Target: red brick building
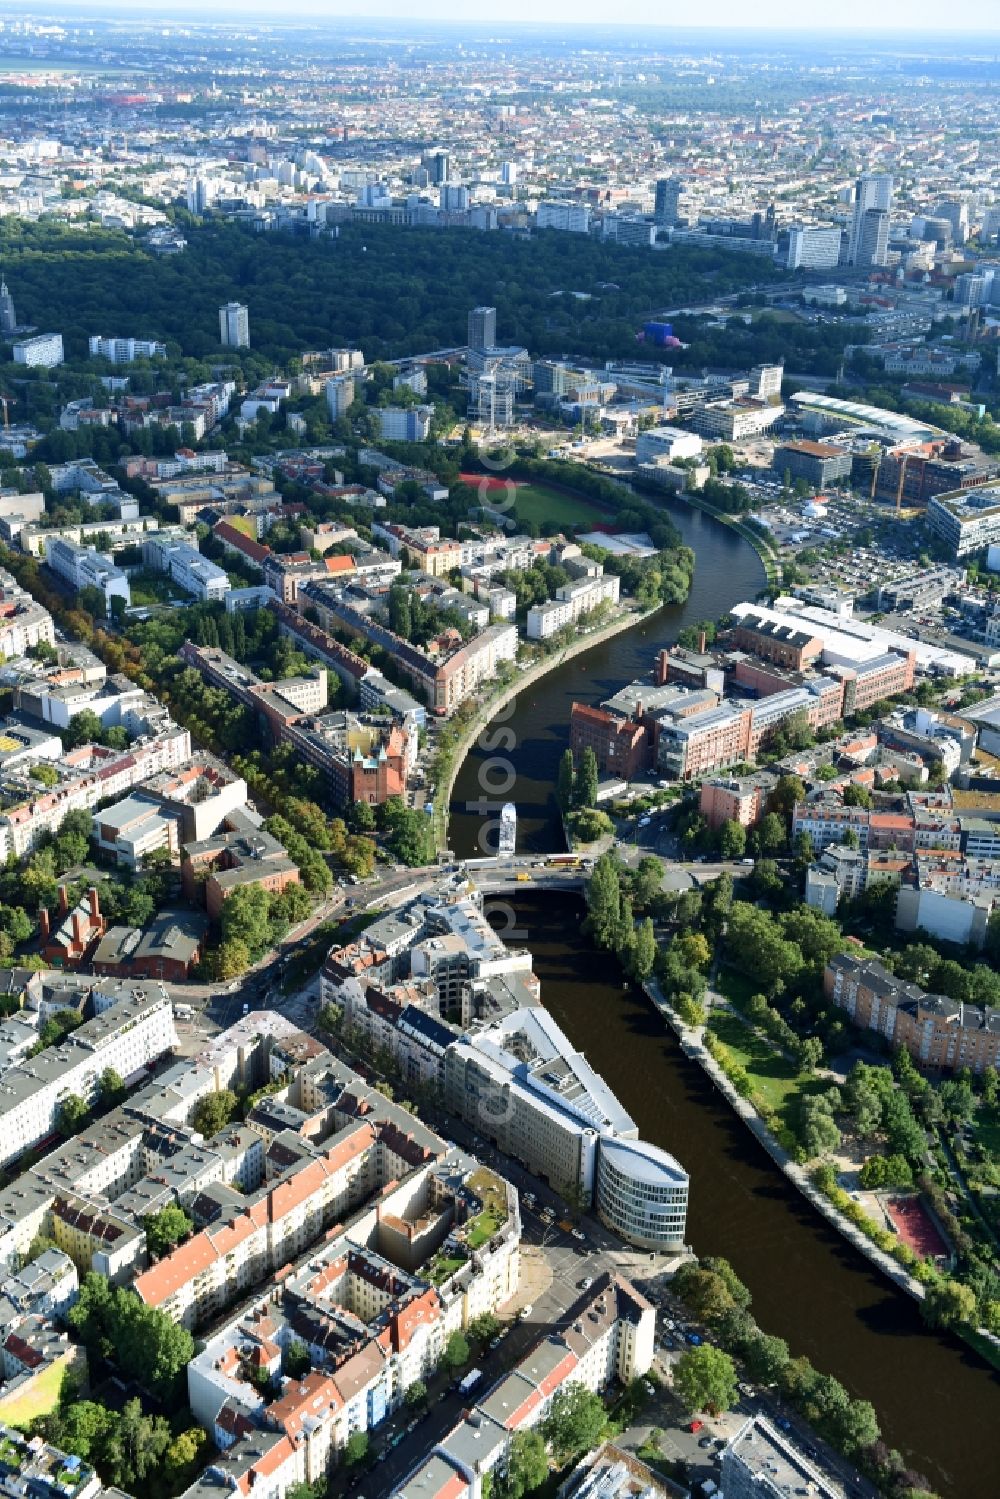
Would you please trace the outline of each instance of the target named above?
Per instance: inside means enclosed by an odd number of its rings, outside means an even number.
[[[630,719],[622,719],[602,709],[574,702],[571,709],[570,746],[576,761],[586,747],[595,752],[600,773],[630,779],[650,768],[652,764],[652,746],[643,724]]]

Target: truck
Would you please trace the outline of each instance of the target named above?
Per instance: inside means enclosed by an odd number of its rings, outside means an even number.
[[[458,1384],[458,1392],[464,1396],[471,1392],[479,1383],[483,1377],[481,1369],[476,1368],[469,1371]]]
[[[174,1003],[173,1008],[174,1016],[179,1019],[189,1019],[193,1014],[193,1008],[189,1005],[181,1003]]]

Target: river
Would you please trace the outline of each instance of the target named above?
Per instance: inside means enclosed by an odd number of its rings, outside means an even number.
[[[542,998],[578,1048],[587,1052],[635,1118],[643,1136],[674,1152],[692,1174],[688,1237],[699,1253],[725,1254],[751,1290],[759,1323],[875,1405],[886,1442],[898,1449],[944,1499],[1000,1494],[1000,1379],[961,1343],[928,1332],[914,1303],[870,1266],[791,1187],[693,1061],[687,1059],[641,992],[623,987],[616,960],[593,950],[579,935],[581,903],[570,896],[520,896],[514,905],[542,985]],[[655,650],[674,639],[682,624],[718,615],[740,598],[752,598],[763,582],[763,568],[748,543],[710,518],[681,508],[671,514],[699,559],[690,599],[571,661],[528,689],[502,717],[513,736],[519,850],[551,851],[562,845],[553,789],[573,699],[597,703],[629,681],[647,676]],[[452,802],[451,845],[461,856],[474,854],[484,813],[466,808],[483,795],[479,771],[489,754],[477,747],[460,770]]]
[[[675,1153],[692,1175],[687,1237],[698,1253],[726,1255],[753,1295],[753,1312],[763,1329],[786,1339],[794,1356],[802,1354],[876,1407],[884,1438],[946,1499],[1000,1494],[1000,1378],[958,1341],[927,1330],[915,1301],[892,1285],[820,1217],[787,1181],[695,1063],[689,1060],[641,990],[623,984],[617,959],[594,949],[579,931],[584,905],[579,897],[542,892],[513,899],[517,942],[504,919],[506,941],[530,947],[544,1002],[576,1046],[588,1056],[635,1118],[642,1136]]]
[[[766,582],[763,566],[752,547],[735,532],[705,514],[680,503],[670,507],[670,517],[698,558],[691,592],[683,605],[666,607],[639,626],[614,637],[558,667],[524,692],[502,718],[514,731],[514,749],[510,756],[517,780],[510,794],[518,809],[518,851],[552,851],[564,848],[554,793],[559,759],[567,744],[571,704],[576,700],[597,704],[634,679],[648,678],[657,649],[674,641],[683,625],[706,619],[716,619],[737,601],[753,599]],[[479,853],[478,836],[486,816],[494,817],[507,796],[495,794],[493,772],[482,774],[485,761],[495,758],[496,752],[476,746],[462,764],[452,796],[449,826],[449,846],[462,858]],[[494,805],[491,814],[474,810],[485,796]]]

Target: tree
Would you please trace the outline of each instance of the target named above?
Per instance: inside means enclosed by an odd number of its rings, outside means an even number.
[[[449,1336],[442,1355],[442,1361],[448,1369],[454,1370],[462,1366],[470,1359],[470,1347],[467,1339],[460,1331],[456,1330]]]
[[[851,781],[844,789],[842,797],[844,805],[870,810],[873,804],[871,792],[867,788]]]
[[[166,1253],[192,1230],[194,1226],[193,1221],[179,1206],[171,1204],[155,1213],[144,1217],[143,1224],[146,1234],[146,1241],[148,1252],[158,1258]]]
[[[575,773],[572,749],[566,748],[560,758],[557,782],[557,799],[561,810],[565,813],[573,806],[575,790]]]
[[[198,1100],[192,1115],[192,1122],[195,1128],[207,1138],[211,1138],[229,1123],[236,1111],[238,1104],[236,1094],[227,1088],[209,1094]]]
[[[589,930],[598,946],[612,948],[621,917],[621,894],[619,868],[615,855],[609,852],[600,856],[596,861],[586,891],[586,896],[589,912],[587,920]]]
[[[775,853],[783,849],[788,839],[784,822],[778,814],[770,812],[761,821],[755,833],[758,847],[763,854]]]
[[[69,1138],[83,1128],[89,1117],[89,1110],[86,1101],[78,1095],[69,1094],[62,1101],[59,1106],[57,1118],[57,1127],[59,1131],[65,1138]]]
[[[677,934],[671,944],[672,949],[679,954],[686,965],[693,969],[705,970],[710,966],[712,954],[706,937],[700,932],[687,931]]]
[[[732,1358],[722,1350],[707,1343],[684,1353],[674,1366],[673,1387],[683,1405],[690,1411],[708,1410],[713,1414],[718,1414],[730,1408],[734,1402],[737,1390],[737,1374]]]
[[[126,1092],[124,1081],[119,1073],[114,1068],[105,1068],[101,1074],[99,1081],[99,1098],[102,1107],[109,1108],[114,1107],[124,1099]]]
[[[840,1143],[841,1135],[824,1096],[807,1096],[802,1101],[800,1108],[798,1134],[803,1149],[809,1157],[836,1150]]]
[[[426,1384],[420,1380],[416,1380],[405,1389],[404,1398],[407,1405],[413,1408],[423,1405],[427,1401],[428,1393]]]
[[[867,1158],[859,1174],[860,1185],[867,1190],[910,1187],[913,1183],[912,1169],[904,1156],[897,1154],[889,1156],[875,1154]]]
[[[495,1337],[501,1327],[499,1321],[491,1312],[483,1312],[469,1322],[467,1330],[469,1337],[480,1343],[487,1343]]]
[[[361,833],[374,831],[376,824],[375,814],[368,802],[356,801],[351,804],[348,814],[348,818],[353,831]]]
[[[344,1462],[346,1466],[351,1467],[361,1464],[367,1456],[369,1447],[369,1437],[366,1431],[357,1430],[351,1433],[344,1447]]]
[[[930,1326],[937,1328],[953,1328],[959,1323],[975,1325],[977,1308],[976,1296],[971,1288],[953,1280],[937,1280],[927,1287],[922,1307],[923,1316]]]
[[[743,1360],[747,1372],[751,1379],[762,1384],[775,1384],[789,1360],[789,1351],[787,1343],[780,1337],[760,1332],[746,1344],[742,1351]]]
[[[515,1433],[510,1442],[506,1460],[496,1473],[492,1491],[492,1499],[519,1499],[540,1487],[548,1477],[549,1465],[544,1441],[540,1433],[534,1430],[524,1430]]]
[[[251,965],[251,953],[243,941],[229,940],[221,943],[215,953],[212,966],[216,979],[227,980],[241,977]]]
[[[720,856],[724,859],[736,859],[744,856],[746,849],[747,838],[746,831],[742,824],[734,820],[728,819],[722,825],[719,835],[719,848]]]
[[[607,1416],[602,1400],[582,1384],[574,1382],[560,1390],[554,1398],[548,1414],[541,1426],[541,1432],[559,1466],[563,1466],[581,1452],[588,1450],[599,1442],[607,1426]]]
[[[629,967],[634,978],[640,982],[645,981],[652,974],[657,951],[657,945],[652,921],[648,917],[636,928],[634,944],[631,951]]]
[[[179,1483],[184,1476],[192,1472],[199,1461],[200,1453],[207,1440],[205,1432],[199,1427],[192,1427],[181,1432],[172,1441],[166,1451],[164,1458],[164,1466],[174,1484]]]
[[[294,1380],[303,1378],[310,1370],[312,1366],[312,1360],[308,1347],[301,1339],[293,1338],[284,1350],[282,1362],[284,1373]]]
[[[582,808],[591,808],[596,807],[599,776],[596,754],[590,746],[586,746],[582,752],[576,778],[576,792],[575,799],[578,806]]]
[[[268,947],[271,937],[269,892],[259,885],[244,885],[236,888],[224,902],[220,919],[220,926],[223,943],[242,943],[251,956],[257,956]]]
[[[673,1288],[682,1298],[697,1319],[714,1326],[722,1321],[737,1303],[723,1279],[699,1263],[682,1266],[674,1279]]]
[[[634,906],[637,910],[644,911],[655,901],[662,891],[664,869],[659,859],[651,855],[647,855],[641,858],[632,878],[631,894]]]

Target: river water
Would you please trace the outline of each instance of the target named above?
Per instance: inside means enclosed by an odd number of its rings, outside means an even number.
[[[693,1061],[687,1059],[641,992],[623,985],[616,959],[592,949],[579,932],[582,903],[569,896],[527,894],[514,902],[523,939],[533,952],[545,1002],[577,1047],[586,1052],[635,1118],[642,1135],[676,1154],[692,1175],[688,1238],[699,1253],[726,1255],[751,1291],[759,1324],[876,1406],[885,1440],[928,1478],[942,1499],[1000,1496],[1000,1379],[961,1343],[928,1332],[914,1303],[870,1266],[792,1188]],[[629,681],[647,676],[655,650],[674,639],[682,624],[717,615],[763,586],[763,569],[749,544],[708,517],[679,507],[674,518],[699,560],[688,601],[585,653],[527,689],[502,716],[513,737],[514,786],[508,794],[518,805],[518,851],[552,851],[562,846],[553,790],[573,700],[597,703]],[[492,752],[476,747],[459,772],[452,803],[450,844],[460,856],[474,855],[486,811],[468,809],[485,795],[481,775],[487,759],[507,750],[494,742]],[[487,800],[494,794],[495,770],[484,775]]]
[[[496,759],[498,745],[474,748],[461,767],[452,796],[448,844],[461,858],[483,852],[477,841],[485,820],[495,819],[501,804],[510,797],[518,808],[518,851],[553,851],[564,848],[554,793],[560,755],[567,746],[570,711],[574,700],[597,704],[634,679],[649,678],[656,650],[674,641],[684,624],[716,618],[742,599],[753,599],[766,582],[763,566],[752,547],[735,532],[701,512],[680,504],[670,509],[670,517],[698,558],[692,589],[684,605],[666,607],[643,623],[570,660],[529,687],[501,717],[514,733],[513,750],[508,754],[517,779],[508,794],[497,790],[503,783],[498,769],[485,763]],[[478,809],[484,798],[493,805],[486,813]],[[508,760],[507,741],[502,741],[503,758]]]

